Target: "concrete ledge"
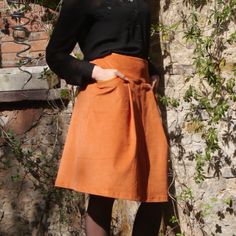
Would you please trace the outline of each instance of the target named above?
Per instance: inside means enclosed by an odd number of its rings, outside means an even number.
[[[23,67],[21,68],[27,71],[28,71],[32,74],[32,78],[29,80],[30,76],[26,73],[21,71],[17,68],[8,68],[0,69],[0,92],[5,91],[25,90],[36,89],[49,89],[53,87],[49,87],[55,85],[59,82],[58,81],[57,76],[53,76],[49,78],[50,80],[41,78],[41,75],[46,67],[48,66],[37,66],[35,67]]]
[[[68,89],[41,89],[37,90],[31,90],[11,91],[4,91],[0,92],[0,104],[3,103],[9,103],[27,101],[43,101],[62,100],[69,100],[70,98],[69,94],[70,94]]]

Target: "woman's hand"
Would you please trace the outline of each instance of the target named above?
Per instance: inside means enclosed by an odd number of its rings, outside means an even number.
[[[128,80],[128,78],[122,73],[116,69],[103,69],[102,67],[95,65],[92,73],[92,78],[96,80],[97,81],[102,81],[109,80],[115,77],[120,77],[121,79]]]
[[[159,85],[159,81],[160,79],[159,75],[153,75],[150,77],[151,81],[151,85],[153,90],[155,91]]]

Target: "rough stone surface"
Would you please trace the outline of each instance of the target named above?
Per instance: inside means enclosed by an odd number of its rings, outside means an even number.
[[[84,199],[79,194],[64,190],[57,191],[53,186],[58,163],[61,153],[68,124],[71,115],[66,110],[62,111],[54,107],[54,109],[29,109],[25,111],[5,111],[0,117],[4,117],[1,126],[6,128],[4,132],[8,132],[8,128],[12,128],[17,139],[12,138],[6,139],[10,133],[2,133],[6,142],[2,143],[0,149],[0,197],[0,207],[1,211],[0,224],[0,235],[43,235],[47,234],[52,235],[73,235],[73,232],[81,232],[82,212]],[[66,201],[69,206],[65,207],[62,203]],[[24,165],[26,157],[28,159],[27,166]],[[20,155],[22,150],[25,155]],[[84,235],[78,233],[74,235]]]
[[[182,233],[186,236],[218,235],[231,236],[235,235],[236,230],[235,215],[235,194],[236,190],[235,186],[236,178],[235,172],[236,152],[235,137],[227,142],[221,137],[226,137],[227,132],[234,132],[235,128],[235,103],[232,103],[226,119],[217,125],[219,144],[224,153],[216,153],[212,161],[212,166],[205,166],[206,180],[201,184],[196,184],[194,180],[194,175],[196,164],[193,158],[193,154],[204,149],[207,145],[202,141],[202,132],[194,133],[194,124],[185,116],[189,111],[189,104],[183,101],[184,94],[189,85],[201,86],[197,77],[187,83],[185,81],[186,78],[194,73],[193,59],[193,45],[187,43],[183,38],[183,29],[181,25],[175,30],[170,30],[167,37],[161,33],[161,47],[163,50],[163,64],[165,71],[165,95],[174,98],[179,99],[181,105],[177,108],[167,108],[167,124],[170,141],[170,156],[172,164],[176,192],[175,195],[178,201],[179,222],[182,229]],[[160,23],[166,26],[170,26],[181,21],[183,15],[190,12],[189,8],[186,5],[188,1],[184,1],[186,4],[179,0],[173,1],[160,0]],[[223,75],[227,78],[234,77],[232,70],[236,64],[236,59],[235,54],[236,46],[235,43],[231,45],[227,45],[224,55],[226,61],[226,65],[222,67]],[[213,8],[211,1],[208,5],[203,7],[201,11],[201,19],[203,25],[207,15]],[[230,25],[228,33],[235,31],[235,26]],[[203,112],[202,117],[207,122],[207,116]],[[212,29],[206,29],[206,36]],[[227,119],[232,121],[230,126]]]

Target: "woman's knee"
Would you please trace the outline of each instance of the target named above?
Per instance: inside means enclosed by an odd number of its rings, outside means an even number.
[[[105,229],[109,228],[111,219],[113,203],[114,203],[114,200],[115,199],[106,197],[94,195],[90,195],[89,200],[89,202],[87,210],[87,214],[98,224]]]
[[[101,196],[94,195],[90,195],[89,198],[88,211],[95,209],[99,211],[103,211],[110,210],[112,208],[114,200],[114,198],[110,198]]]
[[[144,209],[149,212],[154,212],[162,210],[163,204],[164,203],[158,202],[142,202],[140,205],[140,207]]]
[[[160,226],[162,215],[162,204],[160,203],[147,203],[143,202],[139,207],[134,223],[133,229],[132,236],[142,236],[144,235],[153,236],[158,234]]]
[[[144,202],[140,204],[139,210],[142,216],[147,219],[151,220],[153,219],[154,221],[161,218],[162,217],[163,205],[164,204],[156,202],[154,203],[148,203]]]

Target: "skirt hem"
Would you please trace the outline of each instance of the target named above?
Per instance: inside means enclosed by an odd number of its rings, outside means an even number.
[[[168,195],[159,195],[154,197],[144,198],[127,195],[116,193],[107,192],[91,191],[90,190],[81,188],[75,187],[68,185],[58,184],[53,185],[56,187],[68,189],[74,190],[74,191],[83,193],[96,195],[100,196],[113,198],[118,199],[134,201],[143,202],[168,202]],[[150,194],[149,195],[150,197]]]

